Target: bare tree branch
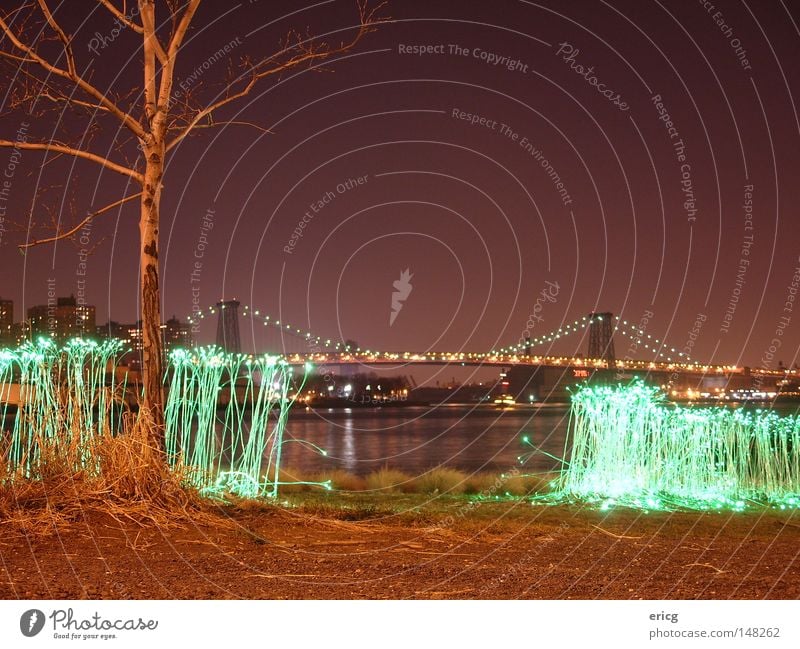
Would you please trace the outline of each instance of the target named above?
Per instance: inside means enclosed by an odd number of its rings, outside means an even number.
[[[45,89],[38,94],[38,97],[46,99],[55,103],[65,103],[71,105],[75,105],[90,109],[93,111],[108,112],[108,108],[102,105],[84,101],[73,98],[73,97],[61,94],[58,96],[52,95],[49,91]]]
[[[103,6],[123,24],[137,33],[143,34],[143,27],[133,21],[121,11],[116,8],[110,0],[97,0]]]
[[[248,72],[239,77],[249,77],[249,81],[238,91],[232,92],[233,82],[226,87],[226,96],[203,109],[199,110],[189,122],[167,145],[166,150],[170,150],[184,139],[203,120],[222,107],[249,94],[260,79],[282,73],[298,66],[318,60],[323,60],[351,49],[369,32],[378,24],[386,20],[377,17],[377,12],[382,9],[385,3],[381,3],[371,10],[367,10],[366,0],[359,0],[359,16],[360,20],[357,32],[352,40],[332,49],[325,44],[315,45],[313,39],[299,40],[293,45],[289,45],[289,36],[283,48],[278,52],[249,67]],[[284,59],[291,50],[299,50],[299,52]]]
[[[166,135],[166,118],[172,92],[174,69],[178,51],[185,37],[192,20],[200,4],[200,0],[190,0],[186,9],[178,22],[170,39],[162,74],[158,100],[160,110],[164,111],[164,135]]]
[[[55,151],[95,162],[103,166],[108,169],[130,177],[141,183],[143,182],[143,176],[134,170],[113,162],[102,156],[73,147],[55,142],[18,142],[7,140],[0,140],[0,147],[14,148],[30,150],[34,150]]]
[[[145,37],[145,46],[150,45],[153,47],[155,53],[162,65],[165,65],[168,57],[157,37],[156,32],[153,2],[151,0],[148,4],[150,9],[142,12],[143,33]]]
[[[173,61],[184,39],[190,24],[200,4],[200,0],[190,0],[189,4],[178,24],[171,39],[170,39],[168,56]]]
[[[74,235],[88,223],[98,216],[141,196],[142,192],[127,196],[108,205],[95,212],[91,213],[75,226],[68,231],[54,236],[18,245],[21,250],[48,243],[52,243],[61,240],[66,239]]]
[[[140,0],[140,7],[142,22],[144,29],[143,36],[144,64],[144,110],[149,130],[149,137],[144,139],[148,143],[152,142],[153,123],[155,119],[157,98],[156,91],[155,41],[157,42],[155,31],[154,0]]]
[[[23,63],[35,63],[52,74],[71,81],[87,94],[98,101],[107,108],[109,113],[113,114],[138,137],[144,139],[147,133],[140,123],[129,114],[123,110],[102,92],[77,74],[53,65],[38,54],[33,47],[22,42],[2,17],[0,17],[0,29],[12,44],[25,55],[22,60]],[[0,49],[0,56],[14,60],[19,61],[19,57]]]
[[[66,34],[60,26],[54,19],[45,0],[37,0],[48,24],[56,33],[59,39],[62,43],[67,63],[67,68],[68,72],[71,77],[77,77],[77,73],[76,69],[74,56],[71,45],[71,40]]]
[[[226,120],[219,122],[215,121],[211,118],[209,118],[209,122],[195,125],[194,129],[201,129],[218,127],[223,126],[233,126],[235,125],[252,127],[264,133],[274,133],[271,129],[262,126],[252,122],[239,120]]]

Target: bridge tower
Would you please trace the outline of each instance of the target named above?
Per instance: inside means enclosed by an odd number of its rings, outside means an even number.
[[[216,303],[218,310],[218,318],[216,340],[216,344],[221,347],[226,351],[232,353],[241,353],[241,341],[239,327],[238,309],[240,302],[236,300],[229,300]]]
[[[588,358],[603,359],[607,362],[609,368],[613,367],[615,363],[615,352],[613,336],[613,314],[609,312],[593,313],[589,314],[589,333]]]

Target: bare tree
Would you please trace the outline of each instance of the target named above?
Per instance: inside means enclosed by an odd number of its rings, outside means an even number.
[[[0,146],[76,157],[127,177],[135,189],[68,228],[56,228],[52,235],[20,244],[22,249],[73,237],[88,222],[130,201],[139,201],[140,298],[143,353],[143,396],[141,413],[150,419],[150,443],[164,452],[163,354],[158,265],[160,208],[165,163],[171,150],[195,130],[223,124],[214,118],[218,110],[249,95],[263,79],[346,52],[355,46],[381,19],[376,15],[382,4],[369,10],[365,0],[357,0],[358,20],[347,40],[335,45],[291,32],[276,52],[259,58],[242,57],[236,73],[227,72],[221,92],[205,105],[195,100],[196,94],[175,100],[173,87],[176,65],[202,0],[138,0],[138,6],[128,7],[126,0],[95,0],[98,10],[110,12],[120,29],[127,29],[141,36],[142,78],[126,93],[105,92],[94,84],[86,66],[81,67],[73,47],[73,37],[44,0],[21,2],[17,8],[0,12],[0,60],[5,62],[3,74],[10,86],[8,108],[42,111],[43,106],[82,112],[89,131],[96,127],[98,116],[115,120],[142,152],[133,163],[124,157],[124,141],[112,151],[121,161],[91,149],[91,138],[64,140],[55,137],[17,141],[0,138]]]

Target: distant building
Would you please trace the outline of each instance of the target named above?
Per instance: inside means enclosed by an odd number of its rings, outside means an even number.
[[[112,338],[121,341],[123,345],[123,349],[130,352],[138,357],[142,350],[142,333],[140,323],[126,324],[110,321],[108,323],[97,327],[97,335],[101,338]]]
[[[191,325],[180,320],[173,316],[162,325],[163,336],[165,348],[167,352],[177,348],[189,349],[193,344],[191,330]]]
[[[7,346],[15,344],[14,334],[13,301],[10,300],[0,299],[0,346]]]
[[[12,324],[10,346],[20,346],[31,339],[29,322],[26,320]]]
[[[120,340],[123,344],[124,353],[120,361],[121,364],[136,368],[140,367],[143,348],[141,319],[135,323],[123,324],[111,321],[97,328],[97,335],[102,338],[114,338]],[[165,323],[161,327],[165,353],[169,353],[173,348],[188,348],[192,346],[191,326],[179,320],[173,316]]]
[[[79,305],[73,295],[66,297],[59,297],[54,301],[49,299],[47,304],[34,306],[28,309],[28,321],[31,337],[45,336],[52,337],[60,342],[77,337],[94,337],[96,333],[96,316],[95,307],[91,305]]]

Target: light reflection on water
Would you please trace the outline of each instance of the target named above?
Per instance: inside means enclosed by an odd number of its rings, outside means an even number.
[[[360,476],[385,466],[416,475],[433,467],[443,465],[471,473],[478,471],[503,471],[519,465],[518,457],[532,449],[521,442],[526,434],[531,442],[555,457],[563,457],[568,410],[564,407],[497,409],[488,407],[448,406],[435,408],[416,407],[309,411],[298,408],[290,413],[284,439],[302,439],[318,445],[327,451],[327,457],[314,453],[302,444],[288,444],[284,447],[283,466],[310,472],[339,468]],[[557,461],[543,454],[535,454],[525,465],[530,471],[543,471],[561,468]]]
[[[447,466],[471,473],[481,471],[503,472],[519,465],[518,458],[533,449],[521,442],[524,435],[543,452],[533,454],[524,466],[527,473],[560,470],[564,466],[556,458],[564,458],[568,419],[568,406],[555,404],[536,407],[517,406],[511,409],[468,406],[412,407],[370,409],[364,408],[312,411],[298,408],[290,412],[284,439],[305,439],[327,450],[327,458],[312,452],[302,444],[286,444],[282,466],[312,472],[339,468],[360,476],[385,466],[416,475],[436,466]],[[797,402],[776,405],[773,410],[782,415],[799,415]],[[753,409],[768,408],[768,404],[736,404],[721,407]],[[698,404],[694,407],[707,408],[708,404]]]

